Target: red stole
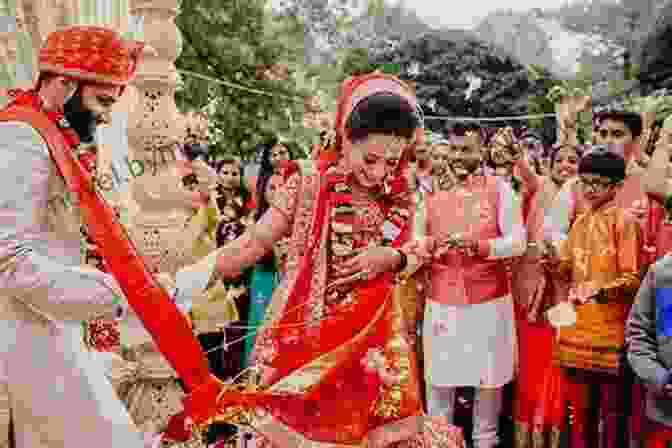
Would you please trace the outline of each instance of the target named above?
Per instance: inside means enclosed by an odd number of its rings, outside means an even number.
[[[30,94],[19,98],[0,113],[0,121],[17,121],[26,123],[38,131],[47,144],[52,158],[71,193],[76,194],[79,199],[80,208],[91,237],[99,247],[109,270],[114,276],[125,295],[129,304],[152,337],[158,348],[190,390],[199,392],[198,409],[214,406],[217,394],[221,387],[220,383],[209,371],[208,362],[187,321],[165,290],[157,283],[116,218],[116,214],[96,190],[92,176],[72,154],[68,134],[64,136],[51,117],[39,111],[30,101]]]

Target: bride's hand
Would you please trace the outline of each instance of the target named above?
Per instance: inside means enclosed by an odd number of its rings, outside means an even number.
[[[358,274],[371,278],[381,273],[395,271],[401,261],[401,257],[397,250],[393,248],[380,246],[366,249],[360,254],[354,257],[336,268],[338,273],[339,277],[346,277]]]

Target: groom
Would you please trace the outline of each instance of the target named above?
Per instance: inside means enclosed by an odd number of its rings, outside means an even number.
[[[74,151],[82,148],[81,143],[92,143],[97,124],[110,122],[111,109],[134,74],[142,45],[124,42],[117,33],[104,28],[81,26],[63,29],[50,34],[39,54],[39,77],[33,91],[11,91],[12,101],[0,115],[0,318],[0,447],[37,448],[89,447],[108,448],[119,447],[140,448],[144,443],[99,365],[94,363],[82,345],[81,322],[97,318],[113,319],[119,316],[126,304],[115,280],[109,274],[82,267],[80,227],[83,221],[76,199],[68,190],[52,158],[54,147],[64,143]]]

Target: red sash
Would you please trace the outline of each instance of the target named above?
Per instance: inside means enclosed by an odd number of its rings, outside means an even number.
[[[43,113],[30,107],[12,104],[0,112],[0,122],[16,121],[26,123],[38,131],[47,144],[52,158],[71,193],[76,194],[79,199],[80,208],[91,237],[98,246],[109,270],[118,282],[130,305],[152,337],[158,348],[190,390],[199,390],[198,406],[214,406],[218,392],[221,388],[219,381],[210,373],[207,360],[187,321],[168,294],[155,280],[117,219],[113,210],[95,189],[93,178],[74,156],[59,128]]]

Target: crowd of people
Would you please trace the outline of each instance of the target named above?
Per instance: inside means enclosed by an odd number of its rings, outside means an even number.
[[[97,124],[109,122],[110,110],[135,73],[143,45],[123,41],[117,33],[100,27],[72,27],[50,34],[39,55],[40,76],[33,90],[11,92],[12,100],[0,114],[0,183],[0,265],[3,347],[0,363],[0,446],[17,448],[183,446],[340,447],[463,447],[466,440],[476,448],[663,447],[672,440],[672,326],[668,318],[672,239],[671,127],[662,122],[645,123],[636,112],[613,110],[595,114],[590,144],[577,143],[577,113],[591,108],[589,98],[565,98],[558,117],[558,143],[548,148],[532,132],[506,127],[490,130],[468,123],[429,133],[413,89],[395,77],[376,72],[347,79],[342,86],[333,130],[325,130],[309,157],[301,158],[301,149],[274,136],[259,146],[256,176],[246,176],[240,159],[226,156],[206,165],[204,142],[190,135],[180,153],[186,161],[180,187],[193,196],[194,238],[213,241],[217,249],[204,247],[199,261],[170,277],[148,270],[101,195],[90,194],[91,145]],[[117,377],[89,353],[93,350],[115,350],[114,324],[133,315],[154,339],[119,353],[123,359],[144,365],[146,375],[120,385]],[[99,337],[93,344],[83,344],[82,322]],[[469,432],[456,425],[466,409],[470,414]],[[82,268],[82,256],[96,255],[95,268]],[[472,405],[464,408],[464,389],[474,390]],[[149,359],[165,357],[174,370],[167,370]],[[500,423],[509,420],[513,429],[508,435]]]

